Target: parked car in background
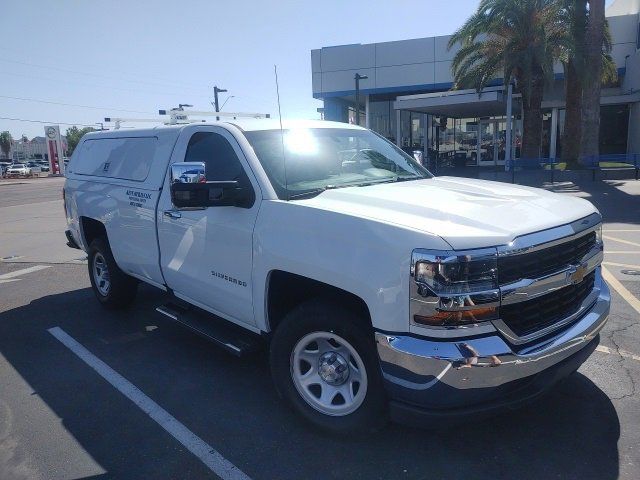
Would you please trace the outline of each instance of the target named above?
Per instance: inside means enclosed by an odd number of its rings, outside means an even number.
[[[6,171],[11,164],[11,162],[0,162],[0,176],[4,177],[6,175]]]
[[[34,162],[27,163],[21,163],[13,164],[7,168],[6,175],[8,177],[29,177],[41,173],[41,167]]]
[[[41,168],[42,172],[48,172],[50,171],[50,167],[48,162],[44,161],[39,161],[41,162],[36,162]]]
[[[34,175],[42,173],[43,169],[42,165],[40,163],[32,161],[28,161],[30,162],[26,162],[27,167],[30,169],[31,175]]]

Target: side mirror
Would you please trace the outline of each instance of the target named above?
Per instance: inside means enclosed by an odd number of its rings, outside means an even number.
[[[240,185],[238,181],[206,181],[205,163],[199,162],[184,162],[171,164],[171,181],[170,190],[172,202],[177,208],[201,208],[219,206],[236,206],[248,208],[253,204],[253,199],[247,190]]]

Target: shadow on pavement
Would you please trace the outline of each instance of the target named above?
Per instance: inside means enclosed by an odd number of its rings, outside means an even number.
[[[455,426],[449,430],[427,431],[392,425],[381,432],[358,438],[332,438],[310,429],[282,404],[272,389],[265,353],[238,360],[152,311],[160,301],[160,294],[143,286],[134,309],[116,314],[101,309],[88,288],[45,297],[0,314],[0,352],[58,417],[68,431],[111,478],[210,478],[212,474],[149,418],[48,333],[47,328],[59,326],[131,382],[254,479],[451,478],[595,478],[605,480],[619,477],[617,441],[621,432],[617,414],[609,398],[585,376],[575,373],[539,402],[508,415],[470,425]]]
[[[611,223],[640,224],[640,182],[632,181],[626,182],[618,181],[586,181],[578,184],[570,183],[564,183],[552,185],[547,185],[547,189],[559,193],[567,193],[578,194],[582,192],[580,196],[592,202],[599,210],[603,216],[604,222]],[[625,192],[622,188],[627,183],[634,187],[638,194],[633,194]]]

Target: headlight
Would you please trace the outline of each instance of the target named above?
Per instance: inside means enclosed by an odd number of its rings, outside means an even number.
[[[602,224],[601,224],[596,227],[595,232],[596,240],[596,244],[601,245],[603,244],[602,231]]]
[[[499,296],[497,273],[497,251],[493,249],[480,249],[482,250],[440,252],[425,250],[417,250],[412,253],[412,275],[415,283],[412,291],[416,294],[412,298],[419,301],[413,316],[414,323],[429,326],[457,326],[491,320],[498,318]]]
[[[459,252],[444,252],[440,253],[426,252],[414,254],[416,258],[414,269],[415,282],[421,285],[426,285],[434,293],[439,296],[444,295],[454,295],[493,289],[498,287],[497,282],[497,252],[493,249],[486,250]]]

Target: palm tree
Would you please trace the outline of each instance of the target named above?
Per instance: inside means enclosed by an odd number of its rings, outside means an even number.
[[[515,79],[517,88],[523,98],[523,132],[522,155],[525,159],[539,157],[542,139],[542,117],[541,106],[545,84],[550,84],[554,79],[553,67],[556,45],[564,33],[558,20],[560,12],[558,0],[482,0],[477,10],[458,31],[454,33],[449,42],[449,49],[458,43],[462,46],[453,59],[454,88],[476,88],[479,92],[487,83],[501,74],[505,85]]]
[[[585,63],[590,68],[585,68],[583,79],[582,128],[582,156],[599,155],[600,104],[601,82],[603,68],[602,55],[602,47],[605,36],[605,0],[589,0],[589,12],[584,45]]]
[[[578,160],[581,154],[582,138],[582,110],[583,78],[588,67],[586,62],[584,45],[588,19],[587,0],[559,0],[562,8],[561,22],[565,24],[566,37],[558,45],[557,57],[563,64],[565,76],[565,90],[566,106],[564,126],[564,134],[562,140],[562,158],[571,169],[579,166]],[[602,82],[609,83],[616,81],[617,77],[616,66],[610,54],[612,43],[607,21],[602,43]]]
[[[11,135],[9,131],[4,131],[0,133],[0,149],[6,158],[9,158],[9,154],[11,149],[11,147],[13,140]]]
[[[562,158],[570,168],[575,168],[580,152],[581,132],[582,84],[580,76],[584,68],[584,32],[586,28],[586,6],[587,0],[561,0],[562,4],[563,22],[567,27],[565,40],[559,44],[557,56],[564,66],[565,88],[565,97],[566,105],[564,125],[564,134],[562,138]]]

